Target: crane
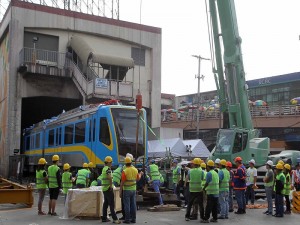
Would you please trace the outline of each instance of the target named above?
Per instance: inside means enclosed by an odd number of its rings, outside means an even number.
[[[238,156],[242,157],[246,164],[251,159],[255,160],[257,166],[264,165],[268,158],[270,146],[270,142],[269,138],[259,138],[259,131],[253,127],[249,106],[247,89],[241,46],[242,40],[239,35],[234,0],[209,0],[209,5],[212,28],[214,56],[213,63],[213,70],[219,98],[221,112],[223,112],[223,128],[218,131],[215,148],[213,150],[211,156],[212,159],[220,158],[232,161]]]

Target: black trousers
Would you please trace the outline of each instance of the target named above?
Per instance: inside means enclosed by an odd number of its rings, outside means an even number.
[[[106,220],[107,218],[107,213],[108,205],[110,208],[111,215],[113,219],[114,220],[118,220],[116,213],[115,214],[114,194],[112,189],[110,189],[106,191],[103,191],[104,197],[103,209],[103,213],[102,220]]]
[[[212,214],[213,219],[217,220],[218,216],[217,217],[218,213],[218,197],[214,197],[214,195],[207,195],[207,203],[205,211],[205,220],[208,220],[210,217],[211,212]]]
[[[285,195],[286,207],[286,211],[291,211],[291,207],[290,202],[289,195]]]
[[[200,218],[203,219],[204,219],[204,215],[203,200],[203,192],[190,192],[189,199],[189,200],[185,217],[188,218],[190,217],[191,208],[192,208],[194,203],[198,203],[200,212]]]
[[[295,183],[295,186],[294,184],[296,191],[300,191],[300,183]]]

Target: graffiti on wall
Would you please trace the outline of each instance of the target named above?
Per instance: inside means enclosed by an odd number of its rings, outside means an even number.
[[[5,142],[7,136],[8,104],[8,89],[9,67],[9,33],[7,33],[7,34],[0,44],[0,156],[4,154]]]

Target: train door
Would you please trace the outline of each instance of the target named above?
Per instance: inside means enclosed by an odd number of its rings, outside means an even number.
[[[88,121],[89,125],[89,139],[88,144],[89,142],[89,147],[91,150],[91,155],[89,157],[91,158],[89,159],[96,167],[96,163],[97,147],[97,122],[97,118],[96,114],[93,114],[89,119]]]

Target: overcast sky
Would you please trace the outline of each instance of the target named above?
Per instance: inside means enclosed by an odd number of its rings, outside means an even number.
[[[247,80],[260,78],[300,71],[300,0],[235,0],[239,31],[242,41],[242,50]],[[194,79],[198,69],[198,60],[190,56],[194,54],[204,57],[210,57],[208,34],[206,20],[205,0],[142,0],[142,14],[141,18],[142,24],[154,26],[162,28],[162,92],[179,95],[189,94],[197,92],[197,79]],[[120,0],[120,19],[138,23],[140,22],[140,0]],[[211,69],[211,65],[209,61],[202,61],[201,66],[201,74],[205,75],[204,83],[201,80],[201,91],[215,90],[215,84]]]

